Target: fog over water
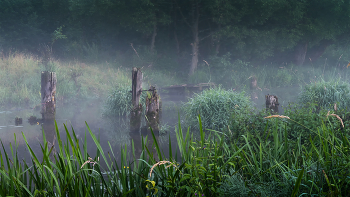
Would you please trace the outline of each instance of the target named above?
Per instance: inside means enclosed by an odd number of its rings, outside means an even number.
[[[97,148],[87,129],[86,123],[97,138],[99,138],[101,146],[105,153],[110,152],[109,141],[117,160],[119,160],[121,148],[127,147],[128,152],[131,156],[131,140],[133,140],[136,154],[140,154],[141,148],[141,138],[148,136],[148,140],[153,142],[151,133],[141,135],[141,130],[138,135],[130,132],[129,126],[130,122],[129,117],[102,118],[102,108],[104,103],[99,100],[89,100],[63,104],[57,101],[56,110],[56,120],[62,143],[67,143],[66,136],[65,125],[71,134],[73,129],[80,142],[82,148],[86,133],[86,136],[88,152],[92,158],[96,153]],[[42,154],[41,147],[43,140],[42,129],[44,129],[46,139],[49,143],[49,146],[54,143],[56,149],[58,150],[58,142],[55,130],[55,124],[53,121],[49,122],[38,122],[32,126],[27,120],[31,115],[41,119],[41,112],[33,109],[19,108],[11,107],[10,109],[0,110],[0,138],[4,146],[7,153],[11,153],[10,143],[14,148],[15,134],[18,147],[18,153],[19,159],[23,159],[27,162],[30,162],[30,154],[23,138],[22,133],[24,134],[30,146],[34,152],[40,159]],[[162,114],[161,125],[164,125],[167,131],[163,131],[161,135],[157,136],[157,139],[162,151],[168,156],[169,142],[169,134],[175,151],[177,144],[173,125],[177,124],[177,109],[180,105],[180,101],[167,101],[166,96],[163,100],[163,108],[165,113]],[[23,123],[17,126],[15,124],[15,117],[22,117]],[[141,124],[145,125],[144,117]],[[184,96],[180,96],[184,100]]]
[[[106,152],[110,151],[109,142],[112,148],[117,160],[120,159],[120,149],[126,147],[130,155],[132,139],[134,142],[136,154],[140,154],[141,146],[141,138],[147,136],[147,134],[141,135],[141,130],[139,134],[131,133],[129,129],[130,121],[128,117],[102,118],[103,101],[99,100],[86,100],[63,104],[58,101],[56,111],[56,120],[58,128],[63,143],[66,143],[66,134],[64,124],[72,135],[72,127],[82,145],[86,133],[87,147],[88,153],[93,157],[96,153],[96,146],[87,129],[86,122],[93,133],[99,138],[102,149]],[[27,120],[31,116],[41,117],[40,111],[29,108],[14,108],[0,110],[0,137],[7,153],[11,152],[10,144],[14,145],[15,134],[18,145],[18,157],[28,162],[30,161],[30,155],[22,135],[22,131],[26,138],[30,146],[40,159],[41,155],[41,146],[43,143],[42,129],[44,129],[46,140],[55,146],[58,149],[57,137],[55,131],[55,122],[42,122],[32,125]],[[165,128],[166,132],[157,137],[158,142],[163,152],[168,156],[169,142],[169,134],[170,136],[172,147],[177,147],[176,137],[175,135],[174,126],[178,124],[178,114],[182,102],[187,101],[188,97],[185,95],[163,95],[162,101],[161,127]],[[288,88],[277,88],[273,90],[264,89],[258,95],[255,106],[260,109],[265,107],[264,103],[265,101],[264,96],[269,93],[279,96],[279,101],[282,106],[286,106],[290,102],[295,101],[298,95],[294,93],[300,91],[300,87],[292,87]],[[23,118],[23,124],[16,126],[15,121],[16,116]],[[152,140],[152,135],[148,134],[148,140]],[[141,125],[145,125],[145,121],[143,117]],[[283,114],[282,107],[281,114]],[[161,90],[160,95],[162,96]]]

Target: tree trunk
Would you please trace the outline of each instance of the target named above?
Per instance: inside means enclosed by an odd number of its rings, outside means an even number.
[[[176,10],[174,13],[174,38],[176,43],[174,44],[176,44],[176,48],[177,56],[179,56],[180,52],[180,47],[177,34],[176,32],[177,30],[177,25],[176,23],[177,19]]]
[[[197,0],[192,6],[192,27],[193,39],[193,43],[191,43],[192,47],[192,58],[189,75],[192,75],[196,69],[198,64],[198,58],[199,46],[198,48],[199,42],[198,30],[199,16],[199,6]]]
[[[303,63],[304,63],[307,50],[307,43],[303,42],[301,43],[300,43],[296,46],[295,53],[295,61],[294,61],[296,65],[301,66],[299,65],[303,65]]]
[[[150,48],[151,52],[153,52],[155,44],[155,40],[157,33],[157,22],[155,22],[153,28],[153,32],[151,42],[151,47]]]
[[[215,47],[215,55],[218,55],[220,50],[220,38],[219,36],[215,36],[214,38],[214,34],[213,32],[211,33],[212,37],[211,35],[212,41],[212,46]],[[221,25],[219,23],[218,28],[219,33],[221,29]]]
[[[180,53],[180,48],[178,39],[176,31],[176,28],[174,31],[174,36],[176,43],[176,47],[177,55],[181,54]]]
[[[216,55],[218,55],[220,50],[220,45],[219,41],[216,45],[216,47],[215,51]]]

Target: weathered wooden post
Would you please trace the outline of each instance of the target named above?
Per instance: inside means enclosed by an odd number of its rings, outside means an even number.
[[[154,133],[158,135],[159,135],[159,122],[160,104],[160,98],[154,86],[151,86],[149,90],[148,91],[146,101],[146,116],[147,120],[146,120],[148,129],[150,127],[151,127]]]
[[[50,156],[51,159],[54,159],[54,155],[56,154],[55,144],[56,136],[55,137],[56,132],[55,128],[55,124],[54,120],[45,120],[41,126],[44,131],[49,150],[52,148],[52,151],[49,156]]]
[[[140,156],[142,151],[142,147],[140,131],[141,124],[142,106],[139,102],[140,97],[142,92],[142,83],[143,75],[140,69],[134,67],[132,70],[132,102],[133,108],[131,109],[130,118],[130,131],[129,136],[130,134],[130,140],[134,141],[135,153],[138,158]]]
[[[142,83],[143,75],[140,69],[134,67],[132,70],[132,103],[134,108],[139,107],[139,99],[141,95],[142,89]]]
[[[57,82],[56,73],[54,72],[43,71],[41,74],[41,93],[42,101],[41,99],[42,108],[41,112],[43,121],[44,120],[54,120],[55,118],[55,114],[56,110],[55,106],[56,102],[55,98],[56,90],[56,86]]]
[[[269,95],[265,95],[266,103],[266,110],[268,110],[273,114],[278,114],[279,112],[278,107],[279,105],[277,96],[271,95],[267,94]]]
[[[141,124],[142,105],[139,102],[140,97],[142,92],[142,83],[143,75],[140,69],[134,67],[132,70],[132,103],[133,107],[131,111],[130,122],[130,131],[133,132],[139,132],[139,131]]]

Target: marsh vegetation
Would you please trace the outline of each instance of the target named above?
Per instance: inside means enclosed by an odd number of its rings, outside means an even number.
[[[0,2],[0,196],[232,196],[350,196],[350,110],[349,41],[350,1],[243,0],[239,1],[160,0],[124,1],[60,1],[19,0]],[[133,122],[130,115],[132,108],[131,71],[135,66],[143,72],[143,90],[154,85],[162,100],[159,131],[149,130],[143,113],[137,129],[132,131]],[[40,120],[41,95],[39,74],[43,71],[55,72],[57,77],[56,102],[56,119],[51,121]],[[265,95],[278,96],[279,114],[265,109]],[[149,93],[143,91],[140,102],[143,106]],[[171,91],[178,88],[182,91]]]
[[[20,136],[16,135],[10,149],[3,148],[1,152],[1,195],[30,196],[72,196],[81,194],[95,196],[145,196],[154,195],[165,196],[212,195],[271,196],[281,196],[302,194],[313,195],[345,195],[349,190],[348,168],[349,160],[349,114],[347,110],[349,89],[346,70],[336,74],[342,78],[325,81],[321,73],[335,73],[336,69],[326,70],[309,67],[303,67],[311,72],[309,77],[300,78],[289,85],[293,87],[303,81],[299,95],[294,102],[284,106],[284,114],[273,116],[260,107],[263,103],[252,103],[249,98],[248,80],[241,80],[241,84],[234,88],[223,85],[194,94],[188,94],[189,98],[179,105],[165,105],[164,110],[172,121],[163,126],[167,128],[164,135],[160,138],[152,134],[140,139],[136,148],[133,140],[126,146],[120,143],[121,149],[115,154],[112,147],[115,140],[111,139],[103,149],[96,135],[86,123],[87,132],[85,137],[78,137],[73,128],[63,127],[63,132],[55,126],[56,145],[48,141],[43,130],[42,135],[41,151],[35,153],[25,135]],[[129,71],[125,68],[109,68],[110,72],[102,72],[93,79],[88,73],[99,72],[93,65],[85,65],[83,73],[76,81],[65,79],[79,63],[72,64],[55,61],[50,63],[53,70],[58,72],[58,81],[66,85],[58,87],[59,102],[72,102],[82,99],[86,96],[82,90],[88,89],[105,101],[98,116],[120,120],[127,115],[131,107]],[[27,75],[40,69],[40,64],[33,57],[15,54],[2,60],[2,71],[8,82],[14,81],[15,72],[21,78],[35,82],[35,77]],[[35,108],[37,87],[28,82],[24,96],[28,96],[26,100],[17,100],[11,105]],[[29,160],[21,160],[18,156],[18,144],[16,140],[23,137],[30,155]],[[261,89],[273,89],[272,81],[277,79],[266,77],[265,83],[258,82]],[[4,86],[19,96],[23,92],[20,87]],[[27,63],[33,68],[24,73],[20,73],[22,65]],[[129,122],[118,122],[121,128],[127,130]],[[9,67],[3,66],[10,62],[18,62],[17,66]],[[287,75],[295,76],[291,69],[284,68]],[[146,83],[155,83],[149,77],[145,71]],[[173,133],[176,137],[176,142],[169,139]],[[106,75],[117,76],[107,80]],[[160,148],[160,144],[166,145],[168,149]],[[159,80],[167,73],[163,73],[155,81]],[[211,80],[217,79],[209,72]],[[92,138],[91,142],[87,144],[87,138]],[[10,98],[3,97],[3,102]],[[120,139],[129,139],[125,136]],[[247,72],[246,79],[250,77]]]

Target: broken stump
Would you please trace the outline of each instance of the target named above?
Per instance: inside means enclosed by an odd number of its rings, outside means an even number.
[[[159,121],[160,103],[160,98],[156,91],[155,87],[151,86],[147,93],[146,104],[146,120],[148,129],[150,127],[151,127],[154,133],[159,133]]]
[[[41,102],[42,108],[41,112],[43,121],[44,120],[53,120],[55,119],[56,105],[55,107],[56,102],[55,98],[56,90],[56,86],[57,82],[56,73],[54,72],[43,71],[41,74]]]
[[[269,95],[265,95],[266,103],[266,110],[268,110],[272,113],[270,114],[278,114],[279,112],[278,107],[279,105],[277,96],[271,95],[267,94]]]

